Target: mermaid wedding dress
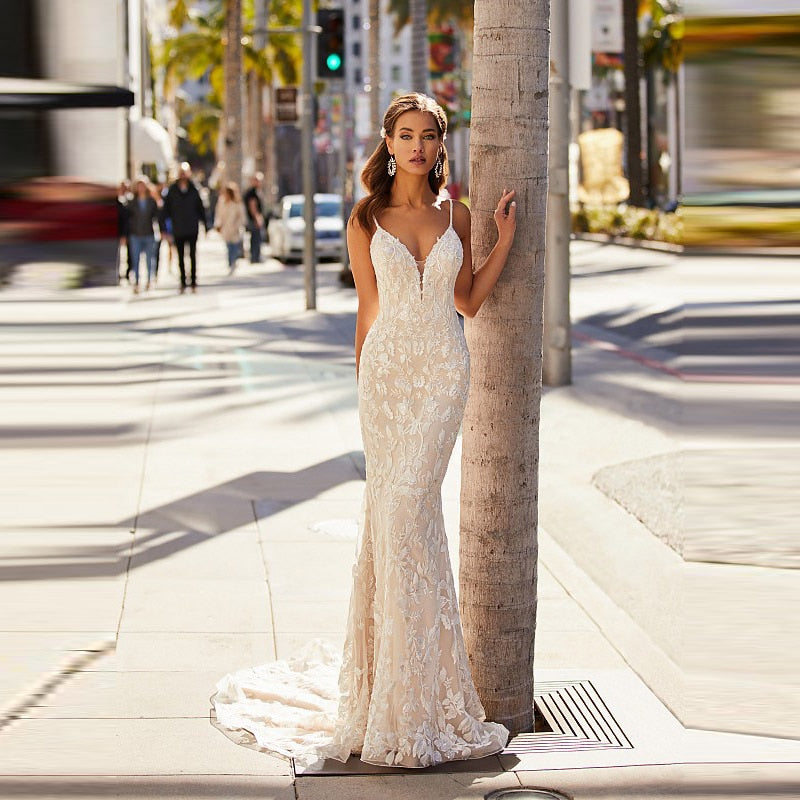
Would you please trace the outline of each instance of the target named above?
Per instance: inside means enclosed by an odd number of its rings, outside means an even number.
[[[358,557],[355,565],[346,637],[341,666],[323,643],[315,642],[295,658],[228,675],[219,682],[213,701],[217,724],[233,731],[247,731],[262,748],[297,759],[304,766],[329,757],[344,761],[354,753],[367,763],[405,767],[426,767],[446,761],[479,758],[501,751],[509,735],[501,724],[487,722],[469,671],[443,522],[441,486],[462,418],[468,390],[469,356],[454,305],[454,285],[463,257],[461,242],[452,224],[452,202],[449,225],[419,265],[401,241],[378,225],[369,246],[379,292],[379,312],[363,343],[358,384],[359,411],[366,463],[366,482]]]

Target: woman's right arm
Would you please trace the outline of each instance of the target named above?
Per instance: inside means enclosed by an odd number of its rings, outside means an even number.
[[[352,216],[347,226],[347,243],[351,268],[358,296],[358,306],[356,324],[355,346],[356,376],[358,377],[362,347],[367,334],[378,313],[378,292],[376,278],[370,255],[370,236]]]

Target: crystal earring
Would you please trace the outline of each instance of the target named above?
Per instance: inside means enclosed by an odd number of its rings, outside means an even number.
[[[443,163],[440,157],[436,163],[434,169],[434,174],[437,179],[441,179],[443,172]]]
[[[397,167],[395,158],[393,154],[390,154],[387,164],[387,172],[390,177],[393,177],[396,173]]]

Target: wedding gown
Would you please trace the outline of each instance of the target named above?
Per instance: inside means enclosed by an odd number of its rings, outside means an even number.
[[[295,657],[223,677],[212,700],[219,726],[249,733],[262,748],[293,757],[306,766],[326,757],[346,761],[352,752],[368,763],[406,767],[425,767],[446,761],[479,758],[501,751],[509,735],[501,724],[487,722],[471,677],[463,639],[442,514],[441,486],[463,415],[468,390],[469,356],[454,305],[454,285],[463,257],[460,239],[452,226],[452,203],[449,225],[420,265],[401,241],[377,224],[369,247],[379,292],[379,312],[362,347],[358,385],[359,411],[366,463],[366,482],[358,557],[355,565],[346,639],[340,666],[330,648],[317,641]]]

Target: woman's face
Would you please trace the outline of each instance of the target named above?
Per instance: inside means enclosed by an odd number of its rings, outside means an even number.
[[[394,154],[398,169],[414,174],[425,175],[433,168],[439,155],[441,147],[439,132],[435,118],[430,112],[412,110],[403,113],[397,118],[392,136],[387,138],[387,146],[390,153]]]

